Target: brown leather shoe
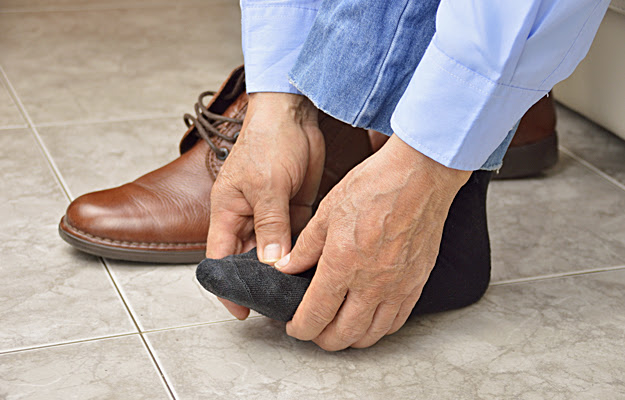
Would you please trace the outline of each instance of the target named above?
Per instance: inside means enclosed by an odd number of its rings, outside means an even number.
[[[556,164],[558,160],[558,143],[555,129],[556,123],[555,107],[551,96],[546,96],[528,110],[521,120],[519,127],[507,151],[503,161],[503,165],[498,174],[493,174],[493,179],[503,179],[522,178],[536,175]]]
[[[189,127],[180,144],[181,156],[172,162],[129,183],[116,188],[86,194],[71,202],[59,226],[60,237],[79,250],[102,257],[132,261],[159,263],[194,263],[204,259],[209,222],[210,192],[216,177],[238,135],[247,107],[244,70],[240,66],[229,77],[207,106],[202,105],[203,98],[213,92],[203,93],[195,107],[196,117],[186,114],[184,118]],[[326,140],[326,162],[319,193],[318,201],[352,168],[373,153],[366,132],[340,122],[320,112],[319,124]]]

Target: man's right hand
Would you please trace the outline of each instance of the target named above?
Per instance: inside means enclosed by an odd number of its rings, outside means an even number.
[[[301,231],[312,215],[312,205],[317,195],[325,161],[325,146],[323,136],[318,126],[318,111],[309,100],[300,95],[281,93],[250,93],[247,114],[239,137],[223,166],[212,189],[210,224],[207,241],[207,257],[217,259],[247,251],[256,246],[259,260],[271,265],[291,251],[291,232]],[[249,309],[222,299],[223,303],[236,318],[245,319],[249,313]]]

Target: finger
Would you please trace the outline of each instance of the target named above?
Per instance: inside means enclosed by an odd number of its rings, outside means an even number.
[[[410,315],[421,295],[422,287],[414,290],[412,294],[407,297],[402,304],[398,313],[390,329],[387,333],[387,335],[393,334],[399,330],[405,323]]]
[[[307,270],[318,264],[326,241],[327,231],[327,219],[322,215],[315,215],[311,220],[299,236],[291,253],[276,263],[276,267],[282,272],[289,274],[297,274]]]
[[[253,233],[252,209],[249,204],[240,191],[233,189],[225,183],[218,187],[218,181],[212,191],[211,196],[209,229],[207,236],[207,246],[206,255],[208,258],[219,259],[229,255],[238,254],[242,251],[243,241],[249,238]]]
[[[254,206],[254,226],[257,243],[258,259],[265,263],[272,265],[286,255],[291,250],[291,236],[289,210],[289,197],[287,192],[261,198]]]
[[[287,334],[301,340],[311,340],[317,337],[335,317],[344,300],[347,293],[347,287],[345,281],[324,272],[323,259],[320,262],[320,267],[311,282],[292,320],[287,323]]]
[[[330,351],[336,351],[344,349],[357,342],[364,337],[371,325],[378,305],[377,301],[373,302],[367,301],[363,296],[359,296],[350,292],[335,318],[318,337],[312,340],[318,345],[325,350]]]
[[[371,324],[364,336],[356,342],[351,345],[351,347],[358,348],[364,348],[372,346],[388,333],[392,326],[399,312],[402,303],[381,303],[376,310]]]
[[[233,316],[240,320],[245,320],[249,316],[250,310],[248,307],[241,306],[226,299],[220,298],[218,296],[218,299],[227,309]]]
[[[241,253],[243,243],[240,236],[241,227],[246,225],[245,222],[246,217],[242,217],[228,212],[211,212],[209,228],[207,237],[206,258],[220,259],[230,255]]]

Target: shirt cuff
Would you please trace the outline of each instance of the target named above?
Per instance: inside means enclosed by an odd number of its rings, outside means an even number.
[[[298,90],[289,83],[287,74],[294,64],[317,14],[317,9],[313,8],[284,5],[269,5],[263,5],[242,7],[242,28],[243,50],[245,62],[247,92],[282,92],[299,94]]]
[[[448,56],[436,46],[436,35],[425,53],[391,118],[391,126],[398,137],[418,151],[449,168],[472,171],[480,168],[506,137],[508,132],[530,107],[544,96],[549,91],[522,88],[503,84],[493,81],[470,69]]]

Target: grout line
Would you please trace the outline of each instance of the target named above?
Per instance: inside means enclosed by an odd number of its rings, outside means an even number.
[[[0,130],[5,130],[29,128],[28,127],[24,120],[21,112],[18,105],[15,102],[14,96],[12,96],[10,91],[8,87],[7,86],[9,83],[5,73],[5,79],[0,79],[0,87],[6,91],[11,99],[15,107],[20,115],[20,119],[21,119],[23,123],[21,124],[0,126]],[[5,85],[5,80],[7,81]]]
[[[23,117],[26,121],[43,154],[52,170],[53,173],[67,198],[71,201],[73,197],[56,164],[52,158],[50,153],[45,145],[24,105],[18,95],[2,66],[0,66],[0,77],[3,77],[11,96],[18,107]]]
[[[170,385],[168,381],[169,378],[165,374],[164,370],[162,371],[159,370],[161,373],[162,378],[166,385],[169,390],[170,394],[173,399],[176,399],[177,394],[173,385]],[[146,346],[148,350],[148,351],[152,356],[153,354],[153,360],[156,365],[160,365],[158,361],[158,359],[156,351],[152,348],[151,344],[147,339],[143,338],[143,334],[142,337]]]
[[[139,324],[125,299],[110,270],[108,265],[104,259],[100,257],[97,257],[103,266],[113,286],[132,321],[142,342],[156,369],[161,378],[162,382],[166,388],[172,399],[175,399],[172,389],[162,369],[156,360],[155,355],[151,351],[144,336],[143,335]]]
[[[162,382],[173,399],[175,399],[172,388],[166,378],[164,373],[150,349],[145,338],[141,332],[141,329],[137,320],[131,310],[130,307],[123,296],[119,287],[113,277],[108,265],[104,259],[98,256],[99,260],[104,267],[111,282],[134,325],[145,348],[153,363],[153,364],[161,378]]]
[[[183,325],[162,328],[152,329],[141,331],[100,336],[92,337],[84,339],[65,341],[42,345],[27,347],[13,349],[4,351],[0,351],[0,356],[10,354],[29,351],[38,350],[82,343],[126,337],[138,335],[156,333],[174,330],[219,324],[232,322],[236,322],[239,320],[233,319],[214,321]],[[247,318],[246,321],[262,318],[264,317],[261,315],[257,315]]]
[[[137,332],[131,332],[133,333],[128,333],[111,335],[94,337],[90,338],[49,344],[16,349],[5,351],[0,352],[0,356],[10,354],[29,351],[52,348],[68,345],[98,341],[102,340],[119,338],[132,336],[140,334]]]
[[[144,334],[148,334],[161,332],[173,330],[190,328],[210,325],[217,324],[227,323],[231,322],[235,322],[239,321],[235,318],[230,319],[222,320],[206,322],[202,322],[191,324],[175,326],[145,330],[141,332]],[[253,315],[255,316],[247,317],[246,321],[260,318],[264,317],[261,315]]]
[[[157,360],[155,355],[152,351],[146,339],[142,334],[138,334],[145,348],[153,363],[153,365],[156,369],[158,374],[160,375],[163,386],[164,386],[172,399],[176,399],[174,392],[173,385],[169,381],[163,370]]]
[[[611,176],[607,174],[591,163],[587,161],[581,157],[565,147],[560,145],[559,147],[560,151],[561,151],[595,173],[611,183],[620,189],[625,191],[625,185],[620,182]]]
[[[532,282],[545,280],[557,278],[575,276],[605,272],[616,271],[621,270],[625,270],[625,264],[620,266],[606,267],[575,271],[571,272],[567,272],[543,275],[531,277],[514,279],[498,281],[491,283],[490,286],[499,286],[512,284]]]
[[[21,125],[8,125],[2,126],[0,127],[0,131],[3,130],[9,130],[20,129],[29,128],[29,126],[25,124]]]

